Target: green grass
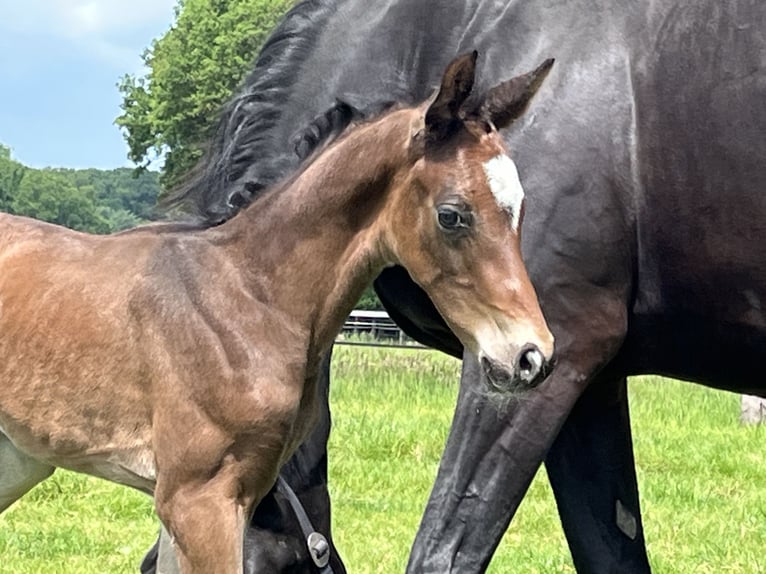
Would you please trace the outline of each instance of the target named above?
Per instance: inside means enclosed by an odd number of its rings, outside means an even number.
[[[460,363],[432,352],[342,347],[335,350],[332,397],[334,429],[330,447],[331,483],[336,541],[352,574],[402,572],[432,483],[453,412]],[[693,385],[649,377],[632,380],[630,388],[635,448],[650,557],[655,574],[714,573],[759,574],[766,571],[766,461],[763,449],[766,427],[741,427],[738,423],[738,397]],[[59,471],[0,517],[0,574],[136,572],[138,562],[156,535],[157,526],[150,500],[141,494],[94,479]],[[532,485],[491,566],[490,572],[549,573],[574,572],[543,470]]]

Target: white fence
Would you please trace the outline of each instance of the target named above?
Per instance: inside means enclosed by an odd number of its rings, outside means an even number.
[[[385,311],[353,310],[347,319],[341,332],[336,339],[336,344],[384,347],[399,347],[429,349],[418,343],[404,333],[389,316]]]
[[[762,424],[766,423],[766,398],[755,396],[743,395],[741,402],[741,420],[743,424]]]

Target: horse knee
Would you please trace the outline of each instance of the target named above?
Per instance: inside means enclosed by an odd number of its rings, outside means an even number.
[[[181,490],[169,498],[159,496],[154,499],[158,516],[171,535],[173,543],[169,553],[175,552],[180,572],[184,573],[225,574],[241,572],[243,562],[242,553],[243,535],[245,524],[245,509],[216,489],[196,489]]]

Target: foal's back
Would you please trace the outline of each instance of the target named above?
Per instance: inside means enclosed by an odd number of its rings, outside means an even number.
[[[98,475],[148,491],[153,488],[154,464],[149,450],[152,413],[151,389],[158,372],[147,369],[148,362],[159,363],[151,353],[162,354],[163,340],[145,324],[148,315],[168,313],[180,297],[163,288],[162,272],[150,285],[145,278],[148,268],[173,273],[164,254],[178,236],[150,226],[114,236],[94,236],[27,218],[0,214],[0,430],[28,454],[53,466],[62,466]],[[117,405],[131,405],[117,411]]]
[[[194,437],[195,425],[222,418],[247,424],[252,417],[252,400],[259,401],[272,384],[253,397],[253,388],[267,376],[280,381],[285,369],[296,363],[272,310],[243,286],[242,253],[227,247],[236,241],[230,233],[178,224],[155,224],[108,236],[95,236],[22,217],[0,214],[0,430],[20,449],[38,461],[91,474],[151,492],[156,478],[154,448],[171,431]],[[189,425],[185,432],[169,422],[176,414]],[[271,402],[272,408],[291,393],[285,391]],[[280,353],[270,353],[270,344],[279,347]],[[217,405],[208,411],[200,405]]]

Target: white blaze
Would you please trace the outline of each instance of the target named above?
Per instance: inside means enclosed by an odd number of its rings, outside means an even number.
[[[506,155],[498,155],[486,162],[484,168],[490,188],[498,204],[503,208],[508,211],[511,218],[513,229],[517,232],[521,213],[521,208],[524,197],[524,192],[515,163]]]

